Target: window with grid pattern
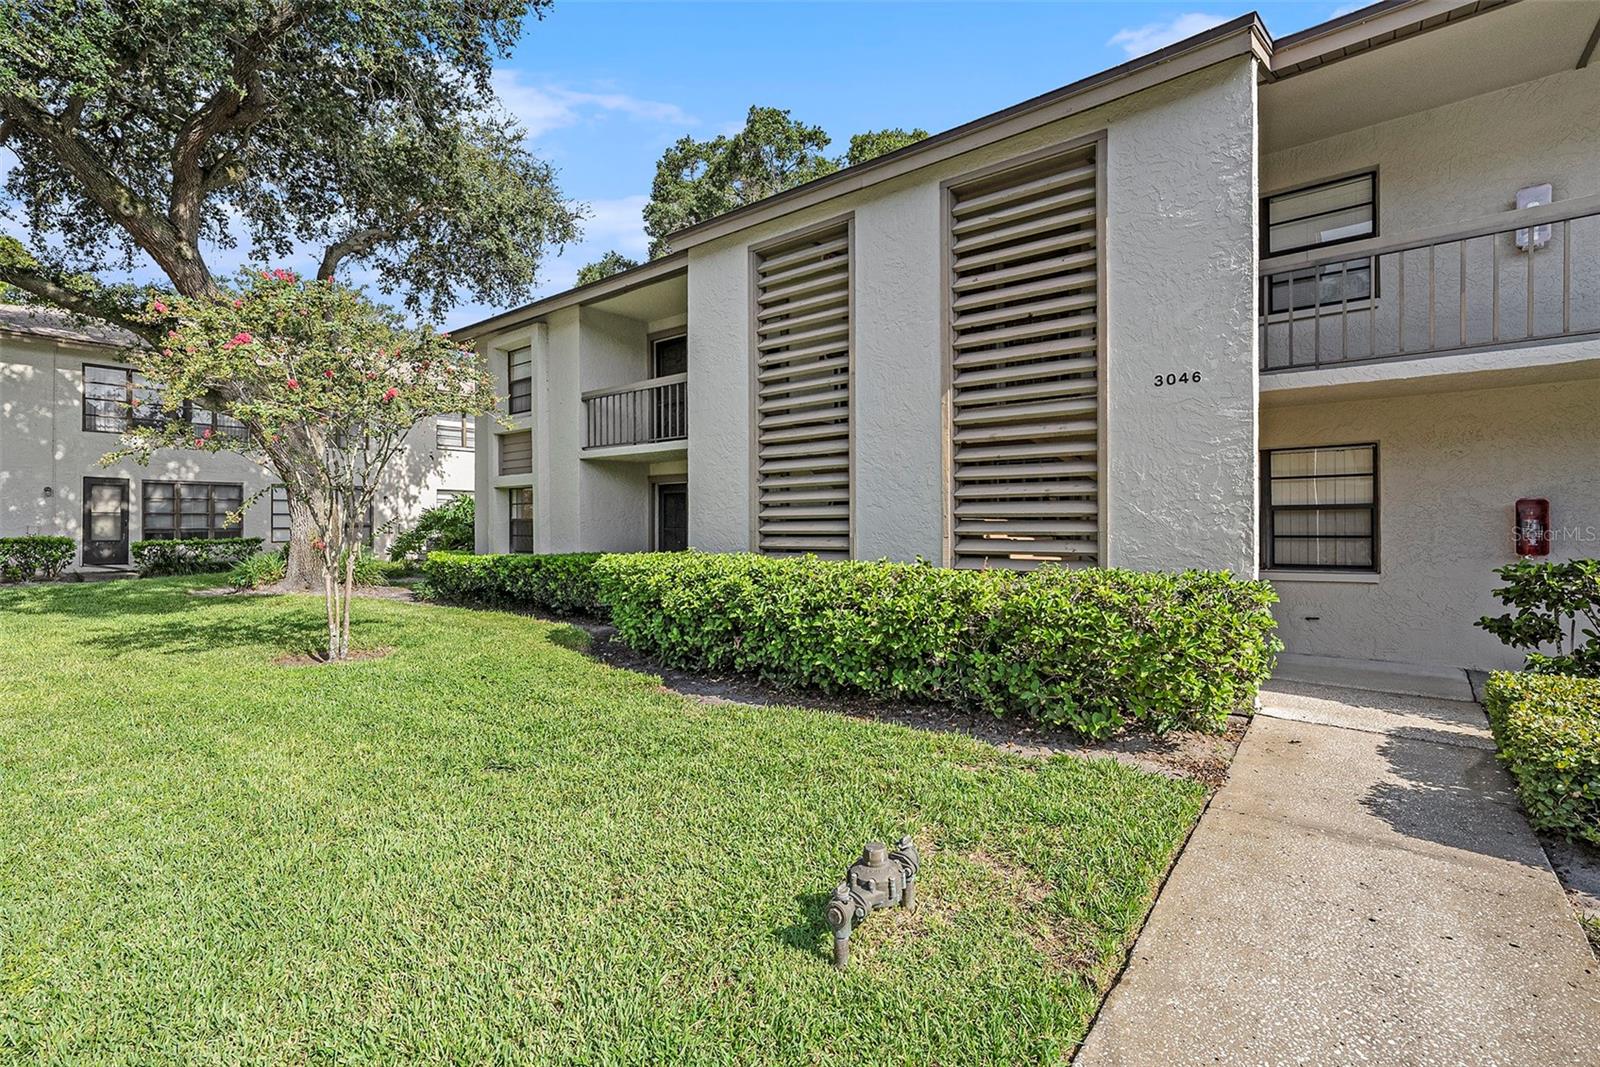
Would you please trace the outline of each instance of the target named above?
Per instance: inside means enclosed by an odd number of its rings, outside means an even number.
[[[124,433],[141,426],[160,426],[166,421],[160,406],[160,390],[130,368],[83,364],[83,430],[93,432]]]
[[[534,551],[533,508],[533,493],[531,488],[516,488],[508,490],[509,540],[509,551],[513,553],[530,553]]]
[[[436,446],[443,449],[471,451],[475,449],[475,418],[460,414],[444,414],[436,417]]]
[[[1377,446],[1373,444],[1269,450],[1265,455],[1264,552],[1268,568],[1375,571],[1378,566]]]
[[[270,536],[272,541],[276,543],[288,542],[291,538],[292,522],[287,491],[285,485],[272,486],[270,493]]]
[[[531,411],[532,359],[531,345],[507,352],[508,382],[508,412],[512,414],[524,413]]]
[[[142,482],[142,530],[144,539],[208,539],[242,536],[242,515],[230,523],[228,515],[242,511],[244,487],[238,483],[147,481]]]

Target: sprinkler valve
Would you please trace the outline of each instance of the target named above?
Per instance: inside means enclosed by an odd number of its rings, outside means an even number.
[[[920,866],[920,858],[912,838],[905,835],[892,850],[880,842],[868,842],[858,860],[847,870],[845,879],[835,890],[826,907],[826,919],[834,935],[834,966],[842,971],[847,966],[849,958],[849,940],[854,927],[874,911],[897,906],[913,908],[915,900],[915,879]]]

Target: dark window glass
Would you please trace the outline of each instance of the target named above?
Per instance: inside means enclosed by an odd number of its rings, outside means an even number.
[[[244,487],[237,483],[168,482],[143,481],[142,486],[142,532],[145,539],[191,538],[208,539],[240,536],[242,531],[242,513],[231,523],[228,515],[242,512]]]
[[[531,347],[524,347],[507,353],[508,367],[508,411],[513,414],[531,411],[532,362]]]
[[[83,429],[87,431],[121,433],[140,426],[160,426],[166,417],[160,408],[160,391],[131,369],[85,364],[83,368],[84,407],[83,414]]]
[[[1377,570],[1378,504],[1376,484],[1376,445],[1360,445],[1275,450],[1265,453],[1264,464],[1266,503],[1264,541],[1269,569]]]
[[[657,549],[661,551],[680,551],[688,548],[687,487],[684,483],[662,484],[657,487]]]
[[[658,377],[687,373],[687,336],[670,337],[655,341],[653,347],[653,376]]]
[[[531,488],[508,489],[509,505],[509,550],[514,553],[530,553],[534,551],[533,523],[533,494]]]

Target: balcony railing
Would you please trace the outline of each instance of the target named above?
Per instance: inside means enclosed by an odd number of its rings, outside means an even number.
[[[644,445],[683,440],[687,437],[687,374],[660,377],[615,388],[591,391],[583,394],[586,430],[585,449]]]
[[[1269,372],[1523,346],[1600,335],[1600,195],[1493,216],[1474,226],[1420,231],[1398,239],[1374,239],[1264,260],[1260,263],[1260,346],[1262,371]]]

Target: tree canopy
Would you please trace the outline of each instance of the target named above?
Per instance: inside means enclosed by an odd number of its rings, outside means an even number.
[[[587,285],[640,265],[639,261],[633,259],[615,250],[609,250],[597,260],[581,267],[577,274],[576,281],[577,285]]]
[[[580,209],[562,199],[552,169],[526,151],[522,130],[499,110],[489,83],[493,64],[518,39],[525,10],[541,17],[551,0],[442,0],[405,4],[376,0],[13,0],[0,6],[0,142],[18,157],[4,187],[5,205],[26,236],[0,240],[0,278],[40,300],[150,333],[138,317],[141,295],[105,285],[98,276],[149,256],[179,293],[196,298],[221,292],[203,248],[247,242],[253,259],[270,262],[307,255],[324,278],[355,262],[412,311],[437,316],[463,296],[495,305],[514,302],[531,290],[545,248],[575,240]]]
[[[787,110],[752,105],[742,130],[702,141],[686,136],[669,146],[658,161],[650,198],[644,210],[645,231],[651,240],[651,258],[670,253],[669,234],[686,227],[912,143],[927,136],[926,130],[892,129],[855,134],[845,155],[831,158],[824,152],[832,140],[821,127],[795,121]]]

